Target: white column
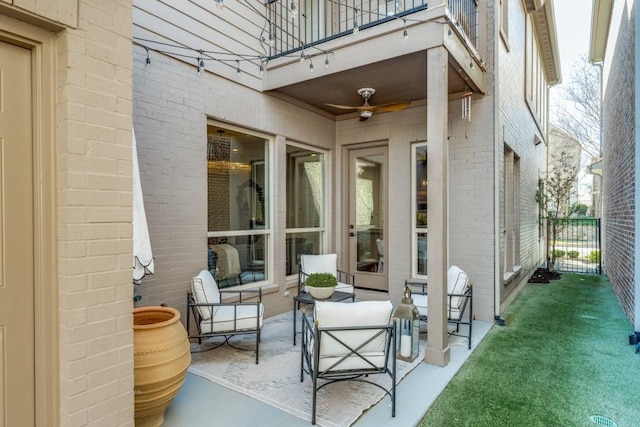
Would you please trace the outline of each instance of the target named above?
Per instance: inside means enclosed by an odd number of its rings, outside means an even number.
[[[448,257],[448,128],[448,81],[447,77],[448,61],[448,52],[443,46],[427,50],[427,156],[428,166],[427,170],[428,186],[428,222],[429,238],[427,262],[429,290],[429,304],[428,343],[425,355],[425,362],[439,366],[446,366],[450,360],[450,350],[448,343],[446,308],[446,300]]]

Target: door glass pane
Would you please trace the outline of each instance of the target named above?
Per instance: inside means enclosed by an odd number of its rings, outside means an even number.
[[[427,188],[428,184],[427,177],[427,145],[415,146],[416,165],[415,166],[415,186],[416,190],[415,199],[416,216],[415,221],[416,241],[417,247],[415,248],[417,271],[418,275],[427,275]]]
[[[356,210],[357,262],[357,270],[363,272],[373,272],[382,274],[384,270],[384,244],[383,240],[384,222],[383,197],[385,189],[384,176],[384,158],[381,154],[372,156],[360,157],[356,159],[356,184],[355,193]]]

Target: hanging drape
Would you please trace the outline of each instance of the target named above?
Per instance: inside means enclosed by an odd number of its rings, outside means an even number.
[[[133,283],[140,284],[140,282],[145,275],[154,273],[154,261],[152,253],[144,205],[142,192],[135,134],[132,128],[132,164],[133,186]]]

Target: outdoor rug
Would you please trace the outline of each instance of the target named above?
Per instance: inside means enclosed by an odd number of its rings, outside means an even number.
[[[253,336],[236,336],[230,340],[236,347],[249,349],[249,351],[237,350],[226,345],[210,351],[205,351],[221,341],[221,338],[213,338],[200,344],[192,344],[192,361],[189,371],[194,374],[207,379],[232,390],[239,392],[306,420],[311,420],[312,391],[312,382],[309,375],[305,374],[304,381],[300,383],[300,339],[294,347],[292,341],[293,324],[292,312],[287,313],[265,320],[261,337],[259,365],[255,365],[255,341]],[[340,426],[349,426],[357,420],[363,412],[384,398],[388,401],[390,414],[390,397],[376,386],[356,381],[346,381],[329,385],[319,390],[317,396],[316,424],[329,427]],[[409,363],[398,360],[396,378],[397,383],[423,360],[425,341],[421,340],[419,357],[413,362]],[[367,378],[389,389],[391,380],[388,375],[375,374]],[[297,325],[300,329],[300,318]]]

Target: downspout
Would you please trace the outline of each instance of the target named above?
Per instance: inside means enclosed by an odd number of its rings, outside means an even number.
[[[499,166],[502,153],[502,146],[500,138],[500,116],[498,62],[499,64],[500,29],[498,23],[497,14],[501,12],[494,6],[494,16],[493,57],[493,110],[494,158],[493,162],[494,172],[494,277],[494,317],[496,324],[503,326],[506,324],[501,315],[501,283],[500,260],[500,171]]]
[[[634,87],[635,94],[634,109],[634,118],[635,124],[634,129],[635,159],[635,168],[634,185],[635,183],[634,206],[635,241],[634,282],[635,286],[634,299],[634,328],[636,340],[640,340],[640,238],[638,235],[638,226],[640,223],[640,210],[637,205],[640,200],[640,140],[637,127],[640,123],[640,99],[638,87],[638,83],[640,80],[640,59],[636,51],[634,61]],[[639,9],[635,4],[635,35],[634,46],[637,48],[640,44],[640,19],[638,19]],[[640,345],[635,349],[640,353]]]

